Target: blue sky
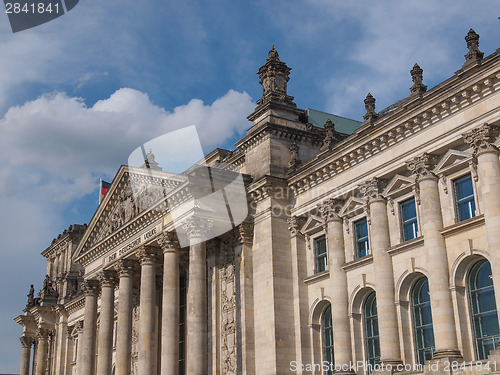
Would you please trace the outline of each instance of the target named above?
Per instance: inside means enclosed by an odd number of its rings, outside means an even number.
[[[206,152],[219,146],[230,147],[250,125],[246,119],[262,92],[256,73],[273,43],[282,58],[292,69],[288,90],[300,108],[313,108],[360,120],[364,112],[363,100],[369,91],[377,98],[377,111],[408,95],[411,82],[409,71],[417,61],[424,70],[424,82],[430,88],[453,75],[463,65],[466,46],[464,38],[471,26],[481,35],[480,48],[487,56],[499,48],[500,10],[496,2],[437,1],[337,1],[333,0],[285,1],[238,0],[164,1],[82,0],[70,13],[39,27],[12,35],[6,16],[0,17],[0,227],[0,249],[2,256],[0,267],[0,373],[19,372],[21,328],[11,320],[22,312],[30,282],[40,289],[46,265],[40,254],[56,236],[71,224],[88,222],[96,208],[98,177],[110,180],[132,151],[143,142],[183,126],[196,124]]]

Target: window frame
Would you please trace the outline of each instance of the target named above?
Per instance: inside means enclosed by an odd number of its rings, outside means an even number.
[[[334,365],[335,361],[334,354],[334,344],[333,323],[331,311],[331,304],[329,304],[324,310],[321,316],[321,324],[322,354],[323,362],[328,362],[329,369],[326,371],[325,375],[332,375],[331,369],[332,367],[330,363]],[[327,346],[326,341],[327,327],[325,325],[325,317],[328,310],[330,314],[330,327],[328,327],[329,334],[331,335],[331,345]],[[327,351],[331,351],[329,355],[327,355]],[[329,360],[331,356],[331,361]]]
[[[479,216],[480,213],[478,207],[478,201],[476,181],[475,180],[471,170],[469,169],[465,171],[462,171],[458,174],[454,174],[449,176],[451,187],[452,196],[453,200],[454,216],[455,223],[459,223],[473,218]],[[472,187],[472,196],[474,204],[474,209],[473,216],[469,217],[470,218],[460,220],[459,208],[459,204],[457,195],[456,184],[455,186],[456,181],[462,179],[467,176],[471,177],[470,178]]]
[[[423,351],[430,348],[428,347],[419,348],[418,339],[417,328],[421,328],[430,325],[432,329],[434,345],[432,348],[432,356],[434,355],[435,349],[435,337],[433,324],[432,317],[432,308],[430,300],[430,296],[429,298],[428,305],[431,316],[431,323],[417,327],[416,314],[414,295],[417,287],[422,289],[422,285],[417,285],[420,283],[425,283],[426,281],[429,286],[429,281],[426,276],[422,276],[417,279],[410,290],[411,315],[412,321],[412,331],[414,338],[414,350],[416,363],[424,366],[426,361],[425,358],[423,364],[421,361],[420,351]],[[419,305],[423,305],[424,303],[420,302]]]
[[[361,217],[353,218],[352,221],[353,245],[354,255],[354,259],[356,260],[365,258],[367,256],[371,255],[370,242],[370,233],[368,221],[368,217],[366,216],[359,216]],[[360,241],[361,240],[357,238],[357,224],[361,222],[364,221],[366,224],[366,229],[367,233],[366,237],[367,249],[365,245],[366,250],[366,254],[360,257],[358,251],[358,241]]]
[[[317,274],[328,271],[328,242],[326,234],[322,231],[323,232],[318,233],[312,237],[311,238],[312,245],[314,258],[314,270],[313,274]],[[318,255],[316,245],[317,241],[323,239],[324,239],[325,245],[325,251],[323,255],[322,253],[322,257],[323,259],[324,257],[325,261],[324,269],[320,270],[318,270]]]
[[[380,363],[380,331],[378,321],[378,308],[376,305],[377,311],[376,315],[377,327],[377,335],[369,336],[368,335],[367,312],[368,302],[373,303],[373,299],[375,300],[375,304],[377,303],[377,299],[376,292],[372,290],[366,297],[363,304],[362,308],[363,322],[364,344],[365,348],[364,353],[367,365],[373,366]],[[379,356],[371,357],[369,355],[369,340],[374,340],[375,337],[378,343],[378,348]],[[369,361],[373,357],[373,364]],[[372,315],[368,318],[373,319],[374,315]],[[370,368],[368,368],[368,373],[371,373]],[[372,301],[368,300],[372,297]]]
[[[414,239],[420,237],[419,207],[418,209],[417,199],[414,194],[409,194],[411,195],[406,195],[397,200],[396,202],[398,209],[398,221],[400,229],[400,242],[403,243]],[[414,237],[410,239],[405,239],[405,234],[404,236],[405,231],[403,214],[402,209],[404,204],[412,199],[415,207],[415,218],[414,222],[416,225],[416,232]]]

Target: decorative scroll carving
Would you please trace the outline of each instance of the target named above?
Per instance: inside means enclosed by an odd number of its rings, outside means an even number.
[[[406,162],[407,168],[414,174],[416,183],[417,183],[421,180],[426,179],[435,179],[437,178],[432,171],[436,164],[438,157],[437,155],[425,153],[420,156],[414,158],[413,160]]]
[[[235,263],[234,248],[227,243],[223,243],[221,250],[220,259],[221,264],[220,273],[221,303],[221,351],[222,373],[226,375],[236,375],[237,367],[236,329],[236,312]]]
[[[297,236],[295,235],[301,234],[300,230],[304,225],[306,221],[306,218],[297,216],[291,216],[291,217],[287,219],[288,225],[288,229],[291,233],[292,236]]]
[[[167,232],[169,231],[163,231],[161,235],[157,240],[158,243],[162,249],[164,253],[167,252],[174,252],[179,250],[180,248],[179,242],[176,233],[173,231]]]
[[[135,254],[139,260],[140,265],[147,264],[154,264],[157,262],[158,258],[157,254],[158,250],[156,247],[150,246],[143,246],[136,251]]]
[[[99,281],[101,285],[101,287],[112,287],[116,286],[117,282],[117,276],[115,271],[111,270],[102,270],[97,276]]]
[[[120,278],[123,277],[132,277],[134,273],[136,268],[136,264],[134,261],[127,259],[123,259],[119,261],[115,267],[118,274]]]
[[[21,336],[23,337],[20,337],[20,341],[23,348],[30,348],[33,343],[33,339],[29,337],[25,336]]]
[[[374,120],[378,118],[378,115],[375,111],[375,99],[371,94],[369,92],[364,100],[365,105],[366,113],[363,117],[366,122],[373,122]]]
[[[89,296],[92,295],[96,296],[99,292],[100,286],[99,287],[99,282],[97,280],[89,279],[84,281],[82,284],[82,289],[84,293],[85,296]]]
[[[464,56],[466,59],[464,66],[476,61],[482,59],[485,54],[478,49],[479,43],[479,35],[471,28],[465,38],[467,44],[467,48],[469,49],[468,53]]]
[[[498,153],[498,148],[494,144],[494,143],[499,135],[499,128],[495,126],[486,123],[481,126],[469,132],[462,135],[466,143],[473,149],[476,156],[482,153],[487,152],[494,152]]]
[[[412,79],[413,83],[414,83],[410,90],[412,94],[410,95],[416,95],[424,93],[427,89],[427,86],[423,84],[423,69],[416,63],[410,72]]]
[[[241,223],[237,228],[237,241],[242,244],[244,243],[251,244],[253,243],[254,228],[253,224],[247,223]]]
[[[383,198],[382,193],[385,188],[387,184],[387,180],[375,177],[358,186],[361,192],[368,200]]]
[[[201,217],[196,216],[192,216],[186,219],[182,225],[183,228],[186,232],[189,238],[198,238],[206,236],[209,231],[213,225],[213,219],[209,219]]]
[[[321,216],[325,219],[325,223],[326,223],[332,220],[342,220],[341,215],[340,217],[340,212],[345,203],[342,199],[330,198],[325,201],[322,204],[318,205],[318,209]]]

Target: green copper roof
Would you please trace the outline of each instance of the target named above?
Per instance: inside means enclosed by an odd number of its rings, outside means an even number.
[[[329,118],[335,125],[335,130],[342,133],[348,134],[352,134],[360,127],[361,122],[343,117],[332,114],[327,113],[308,108],[306,111],[308,122],[314,125],[322,128]]]

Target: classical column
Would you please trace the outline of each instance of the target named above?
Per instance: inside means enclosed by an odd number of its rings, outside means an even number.
[[[420,208],[421,229],[424,239],[424,245],[426,252],[427,266],[435,343],[435,349],[434,358],[436,359],[456,356],[460,356],[457,339],[452,299],[449,282],[449,269],[445,239],[439,231],[443,228],[443,224],[437,177],[431,172],[437,160],[437,156],[425,153],[407,163],[408,168],[412,171],[416,178],[421,199]]]
[[[22,347],[21,364],[20,371],[20,375],[29,375],[30,363],[31,349],[32,343],[32,339],[28,337],[24,336],[23,335],[20,339]]]
[[[81,359],[79,375],[92,375],[95,373],[96,347],[96,335],[97,313],[97,301],[99,289],[99,284],[97,280],[85,280],[82,287],[84,292],[85,298],[84,321],[82,343]]]
[[[177,375],[179,368],[179,269],[179,245],[174,232],[164,232],[158,241],[163,251],[163,278],[161,332],[161,374],[166,374]]]
[[[112,354],[114,315],[114,291],[116,284],[116,272],[109,270],[103,270],[98,276],[101,288],[100,324],[98,342],[97,375],[111,375],[112,365]]]
[[[334,332],[334,357],[336,367],[342,369],[335,374],[351,374],[354,372],[348,370],[352,361],[352,347],[350,325],[348,309],[348,293],[347,276],[342,267],[345,263],[344,232],[343,221],[339,214],[344,202],[337,199],[328,199],[321,207],[321,213],[325,220],[326,228],[328,251],[328,267],[330,276],[331,294],[332,301],[331,305],[332,321]]]
[[[387,214],[387,201],[381,194],[385,185],[385,181],[377,178],[373,178],[365,183],[360,188],[367,198],[367,202],[369,214],[370,230],[370,246],[373,257],[373,266],[375,278],[377,308],[378,316],[383,318],[378,320],[380,336],[380,340],[381,362],[387,364],[398,364],[402,362],[401,358],[397,314],[394,295],[395,295],[393,266],[391,257],[388,252],[390,245],[389,226]]]
[[[187,299],[187,355],[186,359],[187,367],[187,375],[206,375],[207,371],[207,302],[206,279],[206,243],[204,242],[205,236],[212,223],[210,220],[197,217],[191,217],[185,222],[183,227],[189,237],[190,242]]]
[[[66,342],[68,340],[66,332],[67,332],[67,320],[68,314],[62,305],[57,305],[55,308],[58,317],[58,321],[56,325],[56,347],[54,352],[56,353],[54,360],[55,364],[55,374],[64,374],[66,354],[67,346]]]
[[[126,259],[119,262],[117,268],[119,279],[119,290],[118,307],[117,330],[116,359],[116,375],[130,375],[131,367],[132,329],[132,299],[133,277],[135,262]]]
[[[35,375],[46,375],[46,371],[48,352],[48,340],[50,331],[46,329],[38,329],[37,334],[37,341],[36,364],[36,368]]]
[[[153,368],[155,356],[154,350],[155,328],[155,319],[156,315],[155,310],[156,272],[155,270],[157,258],[157,248],[149,246],[141,247],[136,253],[141,267],[140,299],[139,328],[138,361],[138,373],[142,375],[153,375]]]
[[[492,262],[492,274],[494,286],[497,310],[500,314],[500,253],[498,250],[500,247],[500,170],[499,153],[498,149],[494,144],[499,134],[499,128],[488,124],[484,124],[478,128],[468,133],[463,135],[466,142],[473,148],[477,161],[477,171],[481,188],[480,193],[485,221],[487,245]]]
[[[76,364],[77,374],[79,375],[79,373],[81,366],[82,359],[83,329],[83,320],[79,320],[75,325],[77,332],[77,339],[76,352],[77,350],[76,357]]]

